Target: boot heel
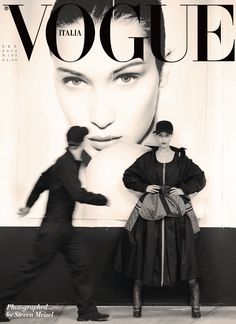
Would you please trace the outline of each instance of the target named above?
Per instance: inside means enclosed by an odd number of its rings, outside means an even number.
[[[200,293],[199,284],[197,280],[195,279],[193,279],[189,281],[191,296],[191,306],[192,318],[199,318],[201,317],[200,306]]]
[[[192,307],[192,318],[200,318],[201,316],[200,308],[196,308]]]
[[[134,308],[133,311],[133,317],[138,318],[142,317],[142,308],[141,307],[137,309]]]
[[[142,315],[142,306],[141,293],[142,283],[140,281],[136,281],[134,282],[133,293],[133,317],[138,318],[140,318]]]

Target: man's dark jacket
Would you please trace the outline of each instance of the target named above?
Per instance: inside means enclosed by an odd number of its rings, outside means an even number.
[[[72,216],[76,201],[82,203],[94,205],[106,205],[107,201],[106,197],[100,194],[95,194],[86,190],[81,187],[81,183],[78,178],[78,174],[81,162],[82,161],[76,161],[68,149],[67,149],[66,153],[59,158],[56,163],[46,170],[40,177],[34,187],[27,201],[26,206],[31,208],[42,192],[49,189],[49,195],[46,209],[45,220],[48,221],[72,222]]]

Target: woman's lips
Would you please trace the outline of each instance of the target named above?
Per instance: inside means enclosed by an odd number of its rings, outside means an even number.
[[[97,150],[100,151],[107,147],[111,146],[119,141],[123,136],[93,136],[88,138],[89,141],[91,146]]]
[[[103,136],[105,137],[101,136],[93,136],[95,137],[91,137],[87,138],[91,141],[96,142],[107,142],[120,139],[123,136]]]

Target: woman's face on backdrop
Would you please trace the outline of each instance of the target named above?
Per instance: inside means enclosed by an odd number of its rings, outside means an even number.
[[[100,24],[95,24],[96,32],[95,40],[92,47],[87,55],[78,61],[70,63],[59,60],[53,55],[54,70],[56,89],[60,104],[70,125],[76,125],[85,126],[89,129],[88,140],[89,149],[95,152],[103,149],[117,142],[140,143],[148,132],[156,112],[159,90],[159,73],[156,66],[155,59],[148,42],[144,40],[144,60],[134,59],[128,62],[118,62],[110,58],[104,51],[100,42],[99,32]],[[142,27],[135,20],[121,19],[112,22],[111,35],[113,52],[117,59],[128,60],[133,56],[133,39],[128,37],[139,37],[146,36]],[[83,25],[80,21],[72,25],[65,26],[60,29],[80,30],[82,36],[57,36],[57,42],[60,56],[68,60],[77,59],[82,51],[83,43]]]

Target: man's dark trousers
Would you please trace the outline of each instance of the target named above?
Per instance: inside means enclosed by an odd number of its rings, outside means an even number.
[[[34,244],[32,253],[29,259],[25,265],[19,268],[10,286],[7,287],[3,290],[1,290],[0,301],[4,301],[4,303],[12,303],[13,299],[21,292],[26,283],[27,283],[39,276],[45,268],[60,251],[63,254],[70,270],[76,297],[76,301],[79,315],[98,311],[92,298],[93,287],[91,277],[91,268],[87,251],[85,245],[81,239],[80,235],[76,232],[74,227],[69,223],[56,223],[43,220],[42,224],[38,231],[37,237]]]

